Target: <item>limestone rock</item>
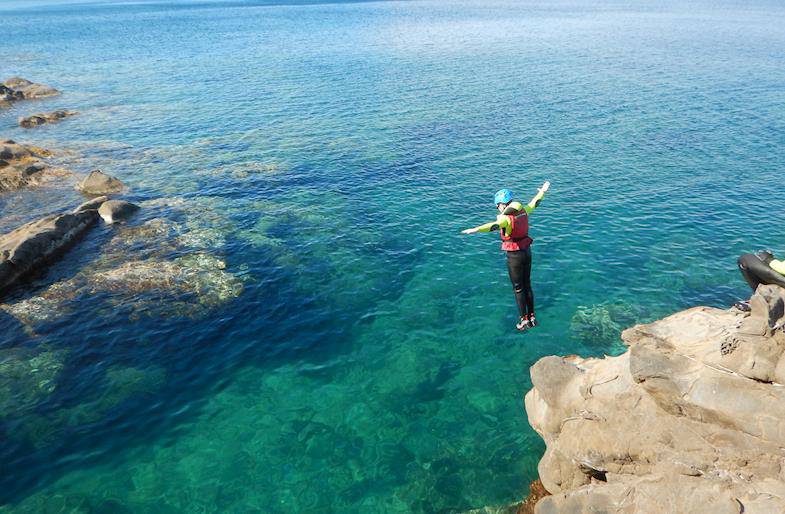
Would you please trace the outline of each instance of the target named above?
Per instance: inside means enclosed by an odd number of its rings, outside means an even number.
[[[76,188],[85,194],[103,195],[122,191],[125,186],[121,181],[104,173],[99,170],[93,170]]]
[[[98,210],[98,213],[106,224],[112,224],[118,221],[126,220],[128,218],[140,208],[138,206],[129,202],[121,200],[110,200],[103,203]]]
[[[30,128],[48,123],[54,123],[71,116],[78,114],[76,111],[64,110],[59,110],[48,113],[40,113],[25,117],[20,117],[18,121],[19,126],[26,128]]]
[[[785,375],[783,322],[785,318],[785,290],[776,286],[761,286],[752,299],[752,314],[701,307],[681,312],[659,321],[626,330],[621,336],[630,349],[620,356],[597,359],[546,357],[531,367],[533,388],[524,399],[530,424],[544,438],[547,450],[538,468],[544,487],[554,495],[541,500],[535,509],[538,514],[606,512],[642,513],[665,512],[716,513],[785,513],[785,428]]]
[[[65,248],[97,220],[97,211],[91,210],[79,212],[48,216],[39,220],[28,223],[7,234],[0,236],[0,295],[20,278],[29,272],[41,269],[47,261]]]

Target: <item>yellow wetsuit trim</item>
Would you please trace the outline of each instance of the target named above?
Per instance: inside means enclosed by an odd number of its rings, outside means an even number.
[[[775,271],[781,274],[785,275],[785,261],[777,260],[773,260],[769,262],[769,266]]]

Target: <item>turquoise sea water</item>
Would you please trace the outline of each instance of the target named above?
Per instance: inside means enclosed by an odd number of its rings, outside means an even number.
[[[0,314],[0,512],[168,513],[173,512],[454,512],[513,501],[526,495],[544,446],[527,424],[521,398],[530,386],[527,368],[543,355],[619,353],[619,329],[697,304],[726,306],[747,292],[734,267],[737,254],[766,247],[784,254],[785,8],[779,2],[374,1],[370,2],[212,1],[203,2],[0,2],[0,78],[17,75],[56,86],[64,95],[0,110],[0,136],[51,148],[61,164],[82,173],[98,167],[130,184],[129,197],[145,207],[129,227],[97,227],[57,265],[6,300],[13,307]],[[514,332],[516,314],[503,256],[493,235],[460,236],[459,230],[493,219],[492,193],[505,185],[527,200],[546,178],[553,188],[532,218],[535,292],[541,326],[526,336]],[[129,284],[97,291],[86,276],[130,259],[148,262],[162,257],[184,265],[199,286],[178,296]],[[69,184],[0,196],[1,230],[81,201]],[[56,125],[27,130],[16,127],[17,116],[63,107],[81,114]],[[52,283],[71,292],[53,304]],[[134,228],[159,227],[134,239]]]

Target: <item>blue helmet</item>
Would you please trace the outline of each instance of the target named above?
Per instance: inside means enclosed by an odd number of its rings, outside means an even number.
[[[497,204],[503,203],[505,204],[510,202],[513,198],[513,194],[510,190],[505,188],[500,190],[495,193],[494,199],[494,203]]]

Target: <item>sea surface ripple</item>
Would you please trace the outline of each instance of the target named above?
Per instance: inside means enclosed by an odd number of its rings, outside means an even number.
[[[55,86],[63,95],[0,110],[0,137],[51,148],[58,162],[82,174],[98,167],[130,184],[128,197],[144,207],[130,227],[98,227],[46,273],[8,299],[38,318],[26,321],[0,310],[0,513],[457,512],[525,497],[544,445],[527,424],[521,396],[530,388],[528,367],[545,354],[619,354],[621,329],[698,304],[724,307],[748,293],[734,265],[739,253],[767,248],[784,255],[785,6],[777,2],[427,0],[377,2],[219,1],[12,1],[0,3],[0,79],[16,75]],[[507,186],[526,202],[546,179],[553,187],[532,217],[535,292],[541,326],[527,336],[514,333],[516,314],[503,256],[493,235],[461,236],[460,230],[494,219],[492,193]],[[194,268],[202,300],[169,302],[148,291],[78,289],[52,310],[46,300],[53,284],[75,285],[117,257],[117,234],[126,234],[124,259],[170,259]],[[0,196],[0,231],[75,205],[82,199],[72,190],[50,186]],[[78,109],[79,116],[31,130],[17,128],[16,117],[57,108]],[[131,229],[146,222],[177,239],[179,247],[146,249]]]

